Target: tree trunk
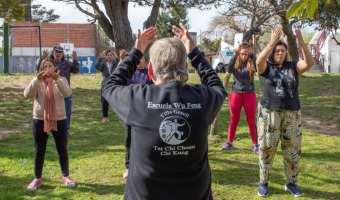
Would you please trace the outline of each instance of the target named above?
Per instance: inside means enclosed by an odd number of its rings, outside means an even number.
[[[286,36],[287,38],[287,42],[288,48],[287,50],[290,57],[288,58],[292,61],[298,61],[299,59],[299,54],[298,52],[296,38],[292,30],[292,26],[289,22],[285,16],[281,15],[280,14],[281,19],[280,21],[282,28],[283,32]]]
[[[32,13],[31,9],[32,11],[31,1],[29,1],[25,7],[25,21],[28,22],[32,21]]]
[[[213,136],[217,133],[216,132],[218,126],[219,116],[219,112],[218,114],[215,118],[213,122],[210,127],[210,131],[209,136]]]
[[[117,50],[117,52],[122,49],[126,49],[128,52],[133,46],[133,39],[132,32],[130,24],[128,17],[128,6],[129,0],[102,0],[105,7],[108,18],[102,13],[97,14],[96,17],[99,23],[109,38],[114,42],[115,42],[115,46]]]
[[[161,0],[155,0],[153,4],[152,9],[150,15],[146,21],[144,22],[143,27],[144,29],[148,29],[147,28],[155,26],[155,25],[157,21],[158,16],[160,7],[161,5]]]
[[[127,0],[124,1],[120,0],[116,0],[114,1],[110,1],[115,3],[113,4],[116,4],[111,7],[115,9],[111,12],[112,16],[110,19],[112,24],[112,31],[115,39],[114,41],[116,45],[116,49],[118,50],[125,49],[129,51],[133,46],[133,40],[131,26],[128,17],[128,7],[129,1]]]

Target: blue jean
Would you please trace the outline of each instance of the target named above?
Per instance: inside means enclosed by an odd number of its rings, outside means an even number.
[[[64,98],[65,106],[66,115],[67,119],[67,130],[69,133],[70,124],[71,120],[72,104],[72,96],[71,96],[67,98]]]

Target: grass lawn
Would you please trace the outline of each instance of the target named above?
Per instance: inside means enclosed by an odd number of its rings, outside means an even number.
[[[66,188],[62,183],[57,154],[53,137],[49,139],[44,163],[43,180],[44,186],[34,192],[29,192],[26,188],[33,178],[33,165],[34,153],[33,138],[31,129],[32,113],[32,101],[23,99],[23,90],[35,75],[0,75],[0,135],[12,133],[0,140],[0,200],[38,199],[123,199],[125,184],[125,179],[123,179],[125,150],[124,145],[125,136],[122,123],[118,121],[116,115],[110,110],[109,115],[110,122],[101,124],[101,117],[100,88],[101,74],[81,75],[72,75],[71,84],[73,91],[73,106],[71,128],[72,137],[69,142],[70,176],[76,181],[77,187],[73,189]],[[340,75],[306,73],[300,80],[300,99],[302,103],[302,111],[305,121],[303,135],[301,170],[299,185],[305,194],[298,199],[327,199],[340,200],[340,136]],[[234,143],[234,150],[224,152],[220,150],[226,139],[226,131],[229,121],[229,112],[226,100],[220,115],[219,123],[215,136],[210,138],[209,155],[212,172],[212,188],[215,200],[244,199],[263,199],[257,196],[258,176],[258,156],[250,151],[251,141],[243,111]],[[265,199],[294,199],[291,194],[283,190],[285,180],[281,150],[278,150],[274,163],[269,184],[269,196]],[[196,74],[190,74],[189,83],[197,83],[198,79]],[[258,80],[256,80],[256,92],[261,96]]]

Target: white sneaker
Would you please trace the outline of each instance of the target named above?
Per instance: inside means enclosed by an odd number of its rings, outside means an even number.
[[[127,179],[129,171],[129,169],[125,169],[124,173],[123,174],[123,178],[126,179]]]

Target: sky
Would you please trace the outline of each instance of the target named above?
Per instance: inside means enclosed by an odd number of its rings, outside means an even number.
[[[63,23],[87,23],[87,16],[75,8],[75,6],[71,4],[67,4],[63,2],[57,2],[50,0],[33,0],[32,3],[33,5],[40,4],[48,9],[55,9],[56,14],[60,15],[60,19],[56,22]],[[217,15],[215,8],[211,8],[213,9],[208,11],[203,11],[196,9],[190,9],[188,13],[189,21],[191,27],[189,31],[199,33],[208,29],[208,25],[213,17]],[[139,6],[133,7],[133,3],[129,3],[129,9],[128,16],[130,21],[131,27],[133,32],[135,32],[139,29],[142,29],[143,23],[149,15],[151,8],[149,7],[141,7]],[[93,10],[90,8],[89,6],[89,10]]]

